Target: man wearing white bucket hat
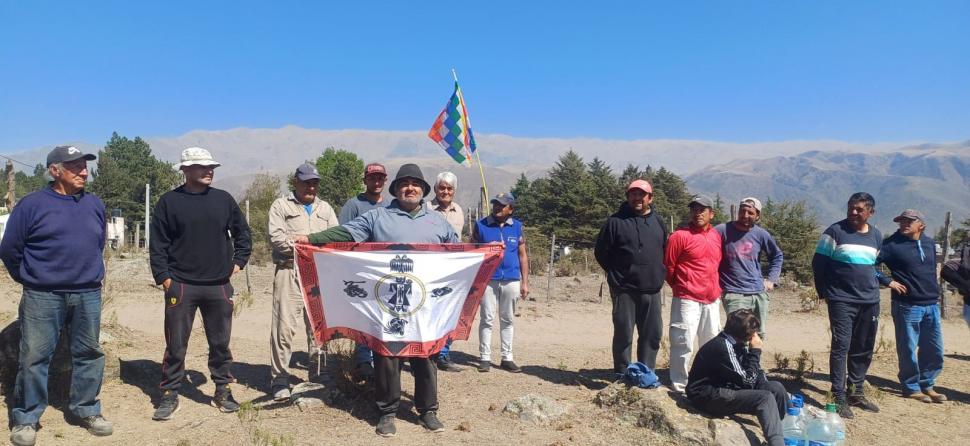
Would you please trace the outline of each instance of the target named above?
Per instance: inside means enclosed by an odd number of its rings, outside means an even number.
[[[216,388],[212,403],[223,412],[235,412],[239,407],[227,385],[234,380],[230,372],[232,357],[229,347],[233,309],[233,289],[229,278],[247,264],[251,250],[250,229],[238,205],[228,192],[211,187],[215,168],[220,166],[206,149],[191,147],[182,152],[180,163],[176,166],[186,176],[184,184],[162,195],[157,204],[151,225],[151,267],[155,282],[164,286],[166,348],[162,365],[161,400],[152,418],[159,421],[171,419],[178,407],[178,392],[185,373],[184,360],[196,310],[201,312],[209,349],[209,369]]]

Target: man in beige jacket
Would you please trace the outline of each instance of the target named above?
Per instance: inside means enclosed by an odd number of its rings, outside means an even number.
[[[293,179],[293,192],[275,200],[270,209],[268,227],[272,248],[272,259],[276,266],[273,290],[273,306],[271,326],[271,389],[275,400],[284,401],[290,398],[289,378],[290,374],[288,368],[292,351],[292,340],[297,328],[298,320],[302,314],[306,329],[308,349],[310,357],[310,377],[314,375],[318,366],[320,351],[314,340],[311,325],[306,314],[294,265],[293,237],[318,232],[338,225],[338,219],[331,205],[316,196],[320,178],[315,167],[310,164],[303,164],[296,169]]]

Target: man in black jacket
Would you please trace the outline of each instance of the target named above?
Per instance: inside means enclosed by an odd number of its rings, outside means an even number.
[[[251,240],[249,227],[236,201],[225,191],[211,187],[215,168],[219,166],[205,149],[193,147],[183,150],[179,167],[185,177],[184,184],[162,195],[157,204],[151,225],[150,263],[155,283],[163,285],[165,301],[165,336],[166,344],[159,387],[163,394],[152,419],[161,421],[171,419],[178,407],[178,392],[185,374],[184,360],[196,312],[201,313],[209,348],[208,365],[216,390],[211,403],[223,412],[235,412],[240,408],[227,385],[234,380],[230,372],[232,357],[229,347],[233,309],[233,289],[229,278],[247,264],[251,251]]]
[[[695,407],[714,416],[727,416],[741,413],[757,415],[762,428],[765,439],[770,446],[784,446],[781,422],[787,411],[788,397],[785,388],[778,381],[768,381],[760,365],[762,341],[758,334],[760,322],[750,309],[740,309],[729,314],[723,332],[702,346],[695,358],[689,374],[686,395]]]
[[[605,270],[610,290],[613,307],[612,315],[614,327],[612,346],[614,372],[623,374],[630,362],[633,331],[635,326],[639,335],[637,345],[637,360],[654,370],[663,330],[661,311],[662,302],[661,294],[666,272],[663,261],[668,232],[663,220],[652,207],[652,187],[647,181],[638,179],[630,183],[626,192],[627,199],[616,213],[608,218],[598,236],[595,248],[595,257],[600,266]]]

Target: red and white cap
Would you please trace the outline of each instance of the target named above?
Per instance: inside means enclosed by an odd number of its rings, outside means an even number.
[[[633,189],[639,189],[648,194],[652,194],[652,187],[648,181],[640,179],[638,179],[631,182],[627,187],[626,192],[628,192]]]

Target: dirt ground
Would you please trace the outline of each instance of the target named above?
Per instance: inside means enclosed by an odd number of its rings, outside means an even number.
[[[419,426],[410,404],[413,381],[408,373],[402,374],[404,395],[396,439],[384,439],[374,434],[375,412],[366,396],[345,393],[329,404],[303,410],[295,405],[272,403],[266,394],[269,390],[269,338],[272,267],[251,267],[252,305],[243,307],[235,321],[232,342],[236,398],[248,408],[243,415],[220,413],[208,404],[214,387],[207,376],[205,336],[197,319],[187,359],[188,381],[183,387],[180,412],[169,422],[151,421],[164,346],[161,291],[152,286],[146,257],[109,260],[104,321],[113,338],[105,344],[120,366],[120,377],[107,379],[101,393],[105,416],[116,424],[113,437],[93,438],[80,428],[66,423],[61,408],[49,408],[43,416],[38,444],[159,444],[182,445],[300,444],[535,444],[539,445],[598,444],[670,444],[657,433],[619,421],[592,402],[596,392],[612,382],[610,301],[606,289],[600,298],[601,276],[595,274],[556,279],[551,299],[543,276],[532,278],[533,301],[519,302],[514,355],[525,373],[511,374],[494,367],[490,373],[479,373],[472,367],[477,357],[477,334],[453,346],[455,359],[466,368],[460,373],[439,372],[440,417],[447,427],[444,433],[432,435]],[[878,414],[860,412],[847,423],[850,444],[932,445],[961,443],[970,433],[970,331],[959,316],[959,306],[953,305],[944,327],[946,360],[936,389],[950,398],[948,404],[927,404],[902,400],[896,380],[897,363],[887,294],[884,299],[879,348],[869,374],[873,397],[883,410]],[[814,363],[801,383],[780,371],[770,375],[783,379],[790,392],[802,392],[813,406],[827,401],[829,324],[824,309],[804,313],[793,290],[773,292],[763,368],[776,369],[777,359],[788,358],[790,369],[803,349]],[[529,394],[546,395],[569,407],[565,416],[545,426],[526,423],[501,412],[507,401]],[[4,326],[15,318],[21,289],[4,274],[0,281],[0,322]],[[666,383],[666,349],[658,360],[658,373]],[[242,274],[234,278],[237,291],[247,289]],[[306,360],[305,352],[293,355],[299,369]],[[306,371],[297,369],[297,377],[306,378]],[[7,409],[0,416],[7,422]]]

